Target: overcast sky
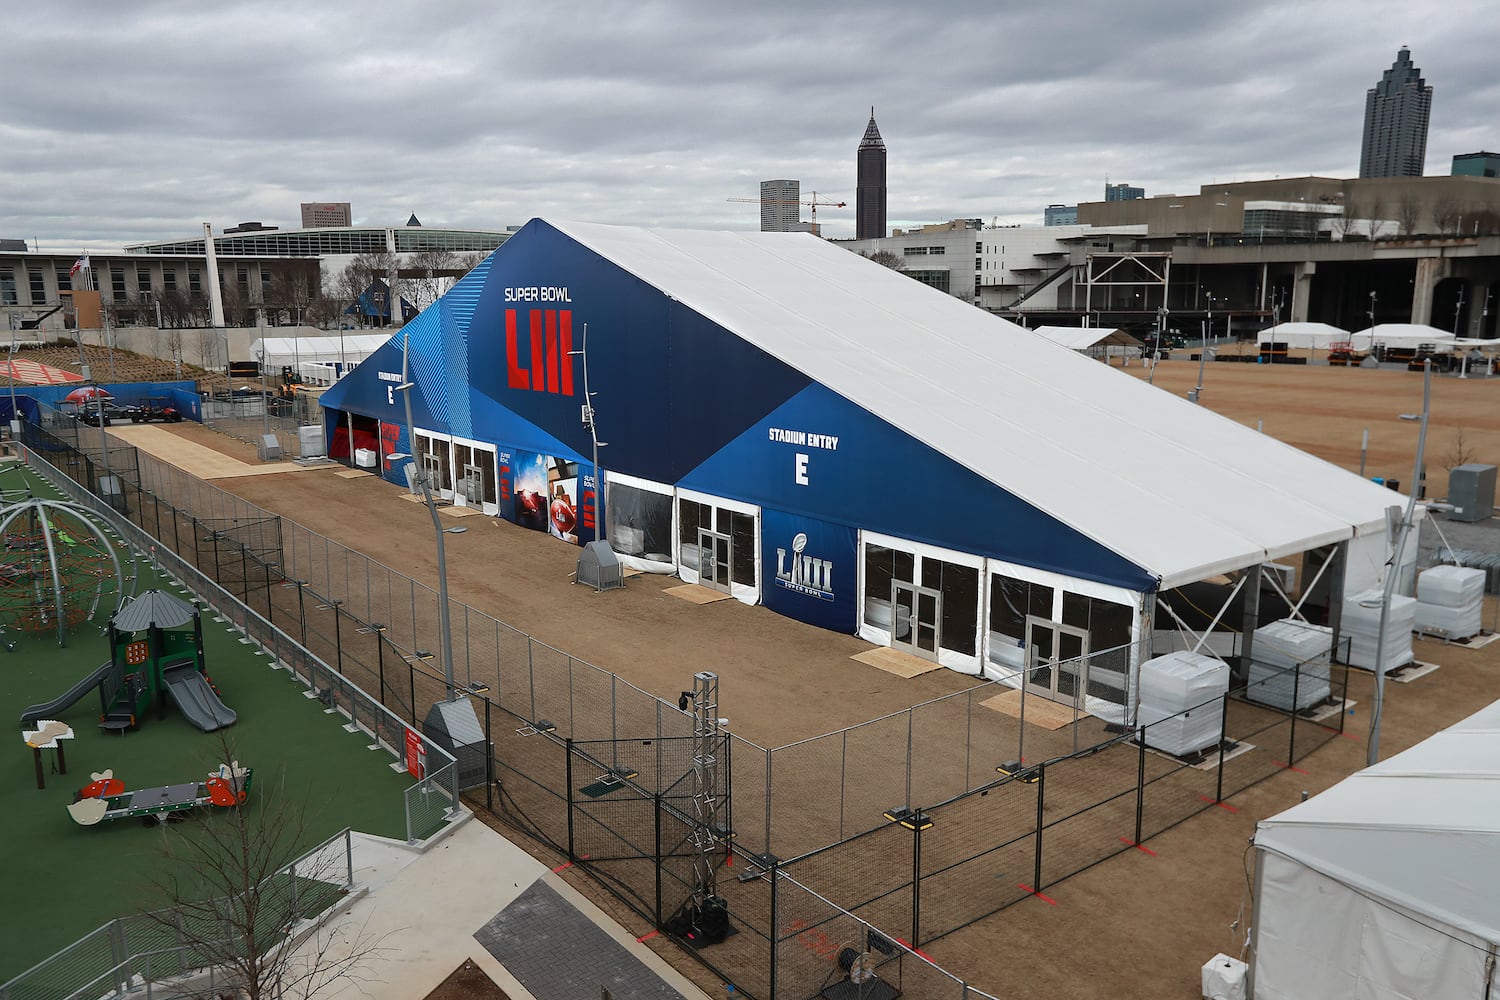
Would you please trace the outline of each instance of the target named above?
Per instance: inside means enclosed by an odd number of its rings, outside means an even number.
[[[1314,174],[1347,178],[1358,171],[1364,97],[1405,43],[1434,91],[1426,171],[1446,175],[1453,153],[1500,148],[1500,33],[1492,5],[1471,0],[1384,2],[1361,0],[1010,3],[804,2],[406,3],[74,1],[7,18],[0,110],[0,236],[40,240],[44,250],[98,247],[191,234],[206,220],[219,229],[246,219],[295,228],[299,201],[351,201],[356,224],[397,225],[414,212],[424,224],[502,228],[536,216],[650,226],[757,229],[758,208],[725,199],[758,196],[760,179],[799,178],[804,195],[850,203],[818,211],[826,236],[852,236],[856,149],[873,105],[888,151],[888,223],[901,226],[965,217],[1040,224],[1044,205],[1101,199],[1106,178],[1160,193],[1190,193],[1214,181]]]

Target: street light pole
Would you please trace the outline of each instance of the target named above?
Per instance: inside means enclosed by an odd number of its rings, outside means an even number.
[[[449,610],[448,582],[446,569],[444,537],[445,533],[424,472],[418,462],[418,481],[421,485],[424,503],[430,514],[435,532],[438,576],[439,580],[439,623],[447,702],[457,701]],[[402,393],[408,433],[412,451],[412,461],[416,460],[416,444],[410,394],[414,384],[409,379],[409,335],[403,334],[402,380],[396,389]]]
[[[1214,296],[1210,291],[1206,296],[1208,302],[1207,317],[1207,326],[1200,347],[1200,363],[1197,384],[1192,393],[1192,402],[1200,403],[1204,379],[1206,356],[1208,348],[1208,338],[1212,331],[1212,311]]]
[[[1431,358],[1424,360],[1424,384],[1423,405],[1413,474],[1407,502],[1384,585],[1378,626],[1374,669],[1375,686],[1369,743],[1367,753],[1367,767],[1378,762],[1385,681],[1385,632],[1395,583],[1401,569],[1403,551],[1412,526],[1421,473],[1424,467],[1424,454],[1430,409]]]

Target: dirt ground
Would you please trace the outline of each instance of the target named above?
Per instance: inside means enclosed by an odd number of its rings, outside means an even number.
[[[578,550],[511,525],[469,517],[470,532],[447,539],[452,595],[671,701],[699,669],[717,670],[721,678],[721,710],[736,733],[771,747],[877,717],[974,684],[974,679],[940,670],[907,681],[848,659],[869,645],[730,601],[696,607],[663,592],[677,581],[654,577],[633,577],[625,591],[599,594],[569,585]],[[1355,672],[1349,696],[1359,703],[1346,720],[1347,731],[1298,764],[1148,842],[1151,853],[1130,851],[1049,888],[1050,903],[1033,898],[924,948],[938,963],[996,995],[1042,995],[1060,998],[1197,998],[1199,967],[1217,952],[1240,955],[1249,918],[1247,847],[1257,820],[1294,805],[1303,791],[1315,793],[1363,765],[1371,694],[1369,676]],[[1358,469],[1361,429],[1371,431],[1366,473],[1409,480],[1417,425],[1397,418],[1421,409],[1421,374],[1309,367],[1220,364],[1208,367],[1202,399],[1207,407],[1319,455],[1346,468]],[[372,478],[349,479],[307,472],[216,481],[217,485],[355,547],[425,582],[436,584],[430,520],[421,506],[399,499],[399,489]],[[1418,658],[1442,664],[1442,669],[1409,685],[1390,685],[1381,752],[1388,756],[1500,697],[1500,643],[1475,651],[1428,640],[1418,644]],[[1441,497],[1450,460],[1493,462],[1500,458],[1500,381],[1434,376],[1428,494]],[[1183,393],[1197,382],[1197,364],[1167,361],[1153,375],[1162,390]],[[186,423],[175,431],[251,462],[254,448]],[[582,876],[576,883],[637,934],[650,929]],[[719,987],[693,959],[654,939],[662,954],[712,993]]]

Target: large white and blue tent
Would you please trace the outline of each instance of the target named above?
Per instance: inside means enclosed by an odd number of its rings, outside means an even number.
[[[808,234],[669,231],[534,220],[322,397],[333,442],[344,432],[362,447],[379,438],[381,454],[415,454],[453,500],[580,542],[591,538],[597,514],[589,432],[583,421],[583,337],[606,478],[608,539],[627,560],[725,590],[803,620],[900,646],[972,673],[1006,661],[991,648],[1027,645],[1020,631],[1046,621],[1091,633],[1091,649],[1137,642],[1156,592],[1324,547],[1347,545],[1348,584],[1369,585],[1387,558],[1385,510],[1395,495],[1339,468],[1021,330],[1006,321]],[[407,441],[400,393],[403,343],[408,343],[416,442]],[[400,462],[382,462],[386,477],[405,482]]]

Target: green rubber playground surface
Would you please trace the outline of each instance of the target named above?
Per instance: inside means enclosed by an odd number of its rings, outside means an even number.
[[[110,657],[101,615],[75,628],[62,649],[54,635],[0,634],[0,716],[10,720],[10,748],[0,752],[0,875],[9,909],[0,941],[0,983],[10,979],[113,918],[163,905],[151,882],[170,871],[172,845],[202,821],[195,813],[181,823],[147,825],[140,819],[124,819],[85,828],[74,823],[65,809],[93,772],[109,769],[131,789],[203,780],[222,758],[220,735],[195,729],[169,701],[164,719],[154,712],[123,736],[97,729],[100,707],[97,689],[54,717],[72,726],[77,737],[64,743],[67,775],[52,773],[50,751],[43,751],[46,788],[38,791],[32,751],[23,742],[18,721],[23,708],[57,697]],[[304,697],[305,686],[265,658],[209,610],[202,615],[208,672],[226,705],[238,712],[238,722],[225,730],[240,763],[255,770],[248,809],[274,795],[300,808],[309,848],[344,828],[404,840],[403,791],[412,780],[391,770],[389,754],[368,750],[369,736],[343,730],[343,716],[325,714],[321,703]],[[137,592],[155,586],[192,599],[139,560]],[[11,491],[29,470],[0,472],[0,488]],[[38,495],[63,499],[42,482],[30,478]]]

